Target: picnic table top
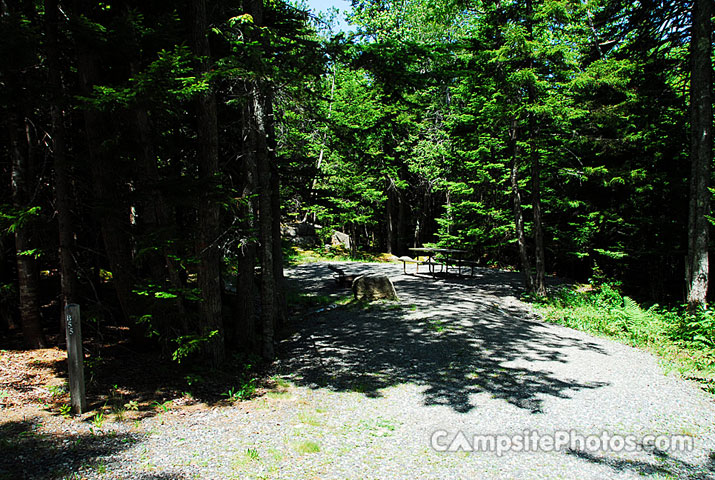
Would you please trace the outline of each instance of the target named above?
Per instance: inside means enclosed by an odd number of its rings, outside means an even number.
[[[468,250],[456,249],[436,248],[422,247],[418,247],[420,248],[414,247],[416,248],[409,248],[409,250],[417,252],[421,252],[430,253],[428,252],[437,253],[448,253],[446,254],[455,253],[466,253]]]

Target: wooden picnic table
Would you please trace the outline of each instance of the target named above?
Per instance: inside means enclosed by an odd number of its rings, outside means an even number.
[[[422,247],[416,247],[408,249],[412,252],[425,254],[428,258],[426,262],[419,262],[415,261],[414,263],[427,265],[433,277],[435,273],[434,269],[438,264],[440,267],[440,273],[442,265],[444,265],[445,273],[449,273],[449,269],[450,265],[457,265],[458,274],[461,275],[461,270],[463,261],[461,256],[467,252],[467,250],[457,249]],[[442,255],[444,258],[442,262],[435,261],[434,259],[436,255]],[[405,264],[403,259],[403,261],[403,267]]]

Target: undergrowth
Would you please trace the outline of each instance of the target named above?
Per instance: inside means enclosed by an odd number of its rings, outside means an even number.
[[[715,310],[709,308],[690,313],[683,307],[669,309],[656,305],[645,308],[629,297],[622,294],[616,285],[607,283],[591,289],[575,288],[563,288],[547,299],[533,300],[546,321],[560,324],[583,331],[615,338],[632,345],[645,348],[657,354],[675,366],[682,375],[700,382],[707,391],[715,394]]]
[[[381,253],[372,253],[359,250],[354,253],[340,246],[327,246],[313,250],[305,249],[295,246],[285,247],[283,253],[284,260],[287,266],[294,266],[307,263],[311,263],[327,261],[348,261],[371,262],[388,262],[390,255]]]

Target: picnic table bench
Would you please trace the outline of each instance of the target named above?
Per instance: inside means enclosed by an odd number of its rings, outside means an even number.
[[[467,253],[467,250],[421,247],[423,248],[409,248],[413,252],[426,254],[428,260],[414,260],[410,257],[402,257],[398,258],[403,262],[403,269],[406,274],[406,263],[416,263],[416,273],[419,273],[419,265],[428,265],[430,273],[434,276],[436,266],[440,266],[440,273],[444,270],[445,273],[449,273],[450,267],[457,267],[457,275],[462,275],[462,267],[470,267],[470,276],[474,276],[474,269],[477,265],[477,261],[465,260],[462,259],[462,254]],[[438,254],[442,258],[435,259]]]
[[[416,273],[419,273],[419,265],[427,265],[431,273],[433,267],[440,265],[440,271],[441,273],[442,264],[431,260],[429,257],[428,260],[421,260],[418,258],[414,259],[408,256],[403,256],[398,259],[403,262],[403,270],[406,275],[406,266],[408,263],[416,265]]]
[[[331,271],[335,272],[334,278],[338,286],[346,288],[352,286],[353,281],[358,275],[347,275],[344,270],[334,265],[329,264],[328,267]]]

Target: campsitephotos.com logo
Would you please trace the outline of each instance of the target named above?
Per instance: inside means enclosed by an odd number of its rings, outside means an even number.
[[[468,436],[461,431],[451,433],[445,430],[438,430],[433,432],[430,438],[430,447],[439,452],[491,452],[499,456],[509,452],[548,452],[568,450],[586,452],[637,452],[646,450],[669,451],[692,451],[694,447],[694,438],[686,435],[618,435],[604,431],[598,434],[584,435],[574,430],[558,431],[547,434],[542,434],[535,430],[525,430],[521,433],[512,435],[502,434],[480,434]]]

